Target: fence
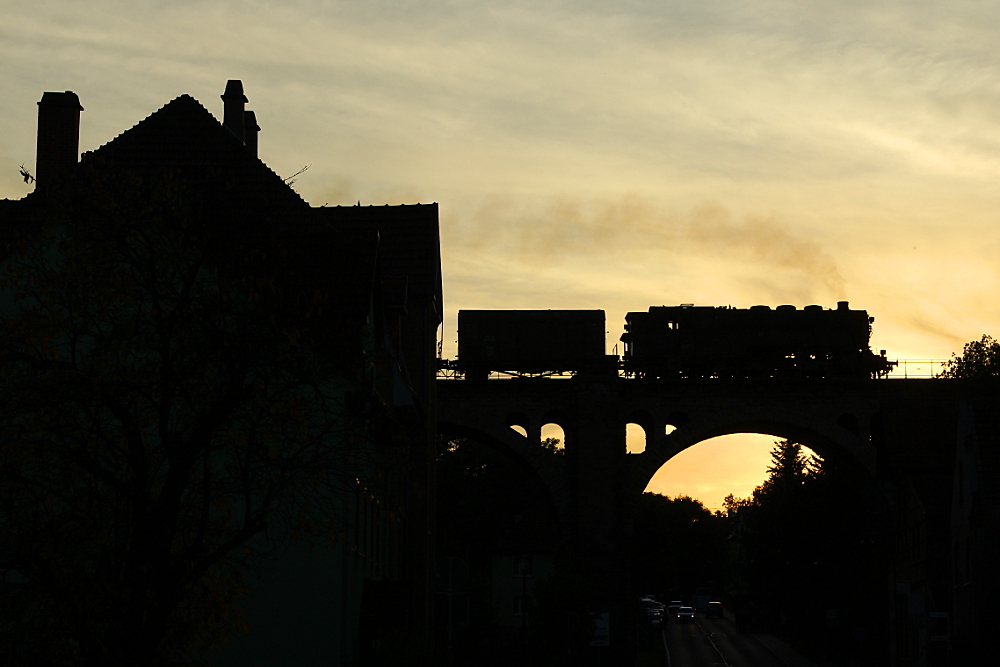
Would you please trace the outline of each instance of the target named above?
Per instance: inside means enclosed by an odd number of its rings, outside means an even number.
[[[919,360],[908,359],[897,361],[893,369],[887,374],[881,377],[889,379],[930,379],[935,377],[944,370],[945,360]],[[530,377],[569,378],[576,374],[572,371],[568,371],[541,373],[524,373],[489,371],[488,379],[506,379]],[[450,360],[439,360],[441,364],[437,373],[437,379],[463,379],[465,374],[456,368],[455,363]],[[621,370],[622,377],[627,376]]]
[[[935,377],[944,370],[945,360],[898,360],[893,370],[888,373],[886,377],[890,379],[910,379],[931,378]]]

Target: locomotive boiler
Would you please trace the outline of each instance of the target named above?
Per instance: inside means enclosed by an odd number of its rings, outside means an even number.
[[[874,355],[869,346],[872,318],[863,310],[851,310],[847,301],[841,301],[834,310],[812,305],[799,310],[793,306],[754,306],[748,309],[686,305],[675,306],[651,306],[647,312],[631,312],[626,315],[623,364],[626,374],[638,377],[665,378],[839,377],[870,378],[886,374],[894,366],[883,355]]]

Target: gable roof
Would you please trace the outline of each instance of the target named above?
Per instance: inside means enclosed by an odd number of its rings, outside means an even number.
[[[81,164],[98,160],[142,174],[176,169],[191,183],[211,181],[215,187],[216,213],[231,232],[238,234],[268,231],[283,235],[296,225],[314,225],[320,222],[305,201],[274,172],[259,159],[249,154],[241,141],[190,95],[181,95],[98,149],[83,154]],[[252,225],[279,226],[284,229],[251,229]]]

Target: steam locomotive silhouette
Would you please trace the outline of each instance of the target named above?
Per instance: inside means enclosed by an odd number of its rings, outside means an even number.
[[[605,355],[605,315],[603,310],[460,310],[457,368],[469,379],[483,378],[490,372],[531,375],[607,370],[611,364],[627,376],[642,378],[871,378],[886,375],[896,363],[886,359],[884,350],[878,356],[869,348],[872,318],[863,310],[852,310],[844,300],[834,310],[811,305],[799,310],[793,306],[737,308],[683,305],[650,307],[648,312],[629,312],[625,319],[623,356]]]

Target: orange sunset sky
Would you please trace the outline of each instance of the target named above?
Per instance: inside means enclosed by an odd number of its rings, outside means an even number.
[[[283,177],[310,165],[293,186],[312,204],[440,203],[446,318],[443,338],[446,357],[455,355],[456,312],[468,308],[600,308],[607,312],[609,352],[617,342],[626,312],[663,304],[835,306],[840,299],[875,316],[873,347],[896,359],[944,359],[984,333],[1000,334],[1000,50],[996,39],[1000,6],[974,2],[652,2],[365,1],[102,0],[75,2],[4,2],[0,37],[0,198],[19,198],[29,191],[17,169],[34,165],[36,104],[44,91],[74,90],[82,101],[81,150],[95,149],[181,93],[192,94],[218,117],[226,79],[241,78],[261,128],[260,157]],[[698,446],[660,472],[651,488],[671,494],[689,493],[715,508],[727,492],[745,495],[762,480],[772,439],[734,438]]]

